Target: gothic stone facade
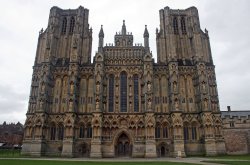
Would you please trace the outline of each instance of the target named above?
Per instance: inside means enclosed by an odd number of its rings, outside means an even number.
[[[201,154],[214,155],[225,153],[225,144],[222,134],[222,122],[220,114],[215,72],[215,68],[211,54],[208,32],[201,30],[197,8],[193,7],[183,10],[173,10],[168,7],[160,10],[160,28],[156,29],[157,63],[153,60],[149,45],[149,34],[146,26],[143,36],[145,44],[133,44],[133,35],[126,30],[125,21],[123,23],[121,32],[117,33],[114,38],[114,44],[104,45],[104,34],[102,26],[99,35],[99,43],[98,50],[94,57],[94,63],[91,62],[92,36],[92,29],[89,29],[88,18],[89,10],[80,6],[77,10],[63,10],[57,7],[51,7],[48,25],[45,31],[41,30],[39,35],[36,56],[33,71],[31,90],[25,129],[22,153],[32,155],[58,155],[72,157],[116,157],[120,156],[139,157],[155,157],[197,155]]]

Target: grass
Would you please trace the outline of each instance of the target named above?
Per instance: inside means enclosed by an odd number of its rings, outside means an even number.
[[[207,157],[211,159],[212,160],[204,161],[202,162],[215,163],[221,164],[232,165],[250,165],[250,156],[249,154],[247,155],[227,155],[219,156]]]
[[[87,165],[191,165],[187,163],[165,162],[100,162],[91,162],[73,161],[63,161],[45,160],[24,160],[6,159],[0,159],[0,165],[38,165],[84,165],[82,164]]]
[[[20,157],[21,156],[20,152],[21,154],[21,150],[19,149],[0,149],[0,159],[2,157],[3,158],[7,158]]]
[[[208,157],[206,158],[217,159],[223,159],[238,160],[249,160],[250,162],[250,154],[246,155],[228,155],[214,156]]]
[[[219,161],[215,160],[217,161],[204,161],[202,162],[215,163],[227,165],[249,165],[250,163],[250,161]]]

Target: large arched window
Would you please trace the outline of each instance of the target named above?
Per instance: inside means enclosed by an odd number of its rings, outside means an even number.
[[[173,22],[174,34],[178,34],[178,22],[177,17],[174,17],[173,20]]]
[[[83,125],[81,125],[79,129],[79,138],[84,138],[85,136],[85,126]]]
[[[109,105],[108,110],[109,112],[113,112],[114,110],[114,75],[113,74],[109,76],[109,100],[108,107]]]
[[[56,134],[56,128],[54,124],[52,124],[52,126],[50,128],[50,140],[55,140]]]
[[[183,127],[184,135],[184,140],[189,140],[189,130],[188,126],[184,126],[186,127]]]
[[[192,127],[192,140],[196,140],[197,138],[197,130],[196,126],[192,126],[191,129]]]
[[[182,34],[186,34],[186,29],[185,18],[183,17],[181,17],[181,24]]]
[[[155,128],[155,138],[160,138],[161,134],[160,136],[161,132],[160,134],[161,131],[161,128],[159,124],[157,124]]]
[[[87,126],[87,138],[92,138],[92,128],[90,124]]]
[[[163,133],[163,138],[168,138],[168,129],[167,125],[164,125],[162,129]]]
[[[121,71],[120,78],[120,111],[123,112],[127,112],[127,75],[125,71],[123,71],[122,73]]]
[[[139,112],[139,88],[138,90],[139,86],[138,79],[138,75],[134,75],[133,77],[134,85],[134,112]]]
[[[62,29],[62,34],[66,34],[67,24],[67,18],[65,17],[63,18]]]
[[[64,128],[62,124],[61,123],[58,127],[58,140],[63,140],[64,136]]]
[[[70,26],[69,33],[71,33],[72,34],[74,30],[75,22],[75,18],[73,17],[71,17],[70,22]]]

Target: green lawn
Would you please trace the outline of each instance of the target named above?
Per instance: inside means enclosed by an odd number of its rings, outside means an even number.
[[[216,163],[226,165],[250,165],[250,161],[226,161],[220,160],[222,161],[203,161],[205,162],[212,163]]]
[[[100,162],[92,162],[74,161],[63,161],[39,160],[22,160],[0,159],[0,165],[191,165],[187,163],[182,163],[164,162]]]
[[[1,157],[5,158],[8,157],[6,158],[20,157],[21,156],[20,153],[21,151],[20,150],[6,149],[0,149],[0,159]]]
[[[217,159],[228,159],[232,160],[230,159],[237,160],[250,160],[250,154],[246,155],[226,155],[216,156],[208,157],[206,158]]]
[[[246,155],[226,155],[218,156],[206,157],[209,158],[212,160],[206,161],[203,162],[216,163],[230,165],[250,165],[250,154]]]

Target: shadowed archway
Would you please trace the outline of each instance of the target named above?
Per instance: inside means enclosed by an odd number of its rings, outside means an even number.
[[[132,147],[131,142],[128,136],[124,133],[122,133],[117,140],[117,141],[115,145],[115,153],[116,157],[127,157],[131,156]]]

